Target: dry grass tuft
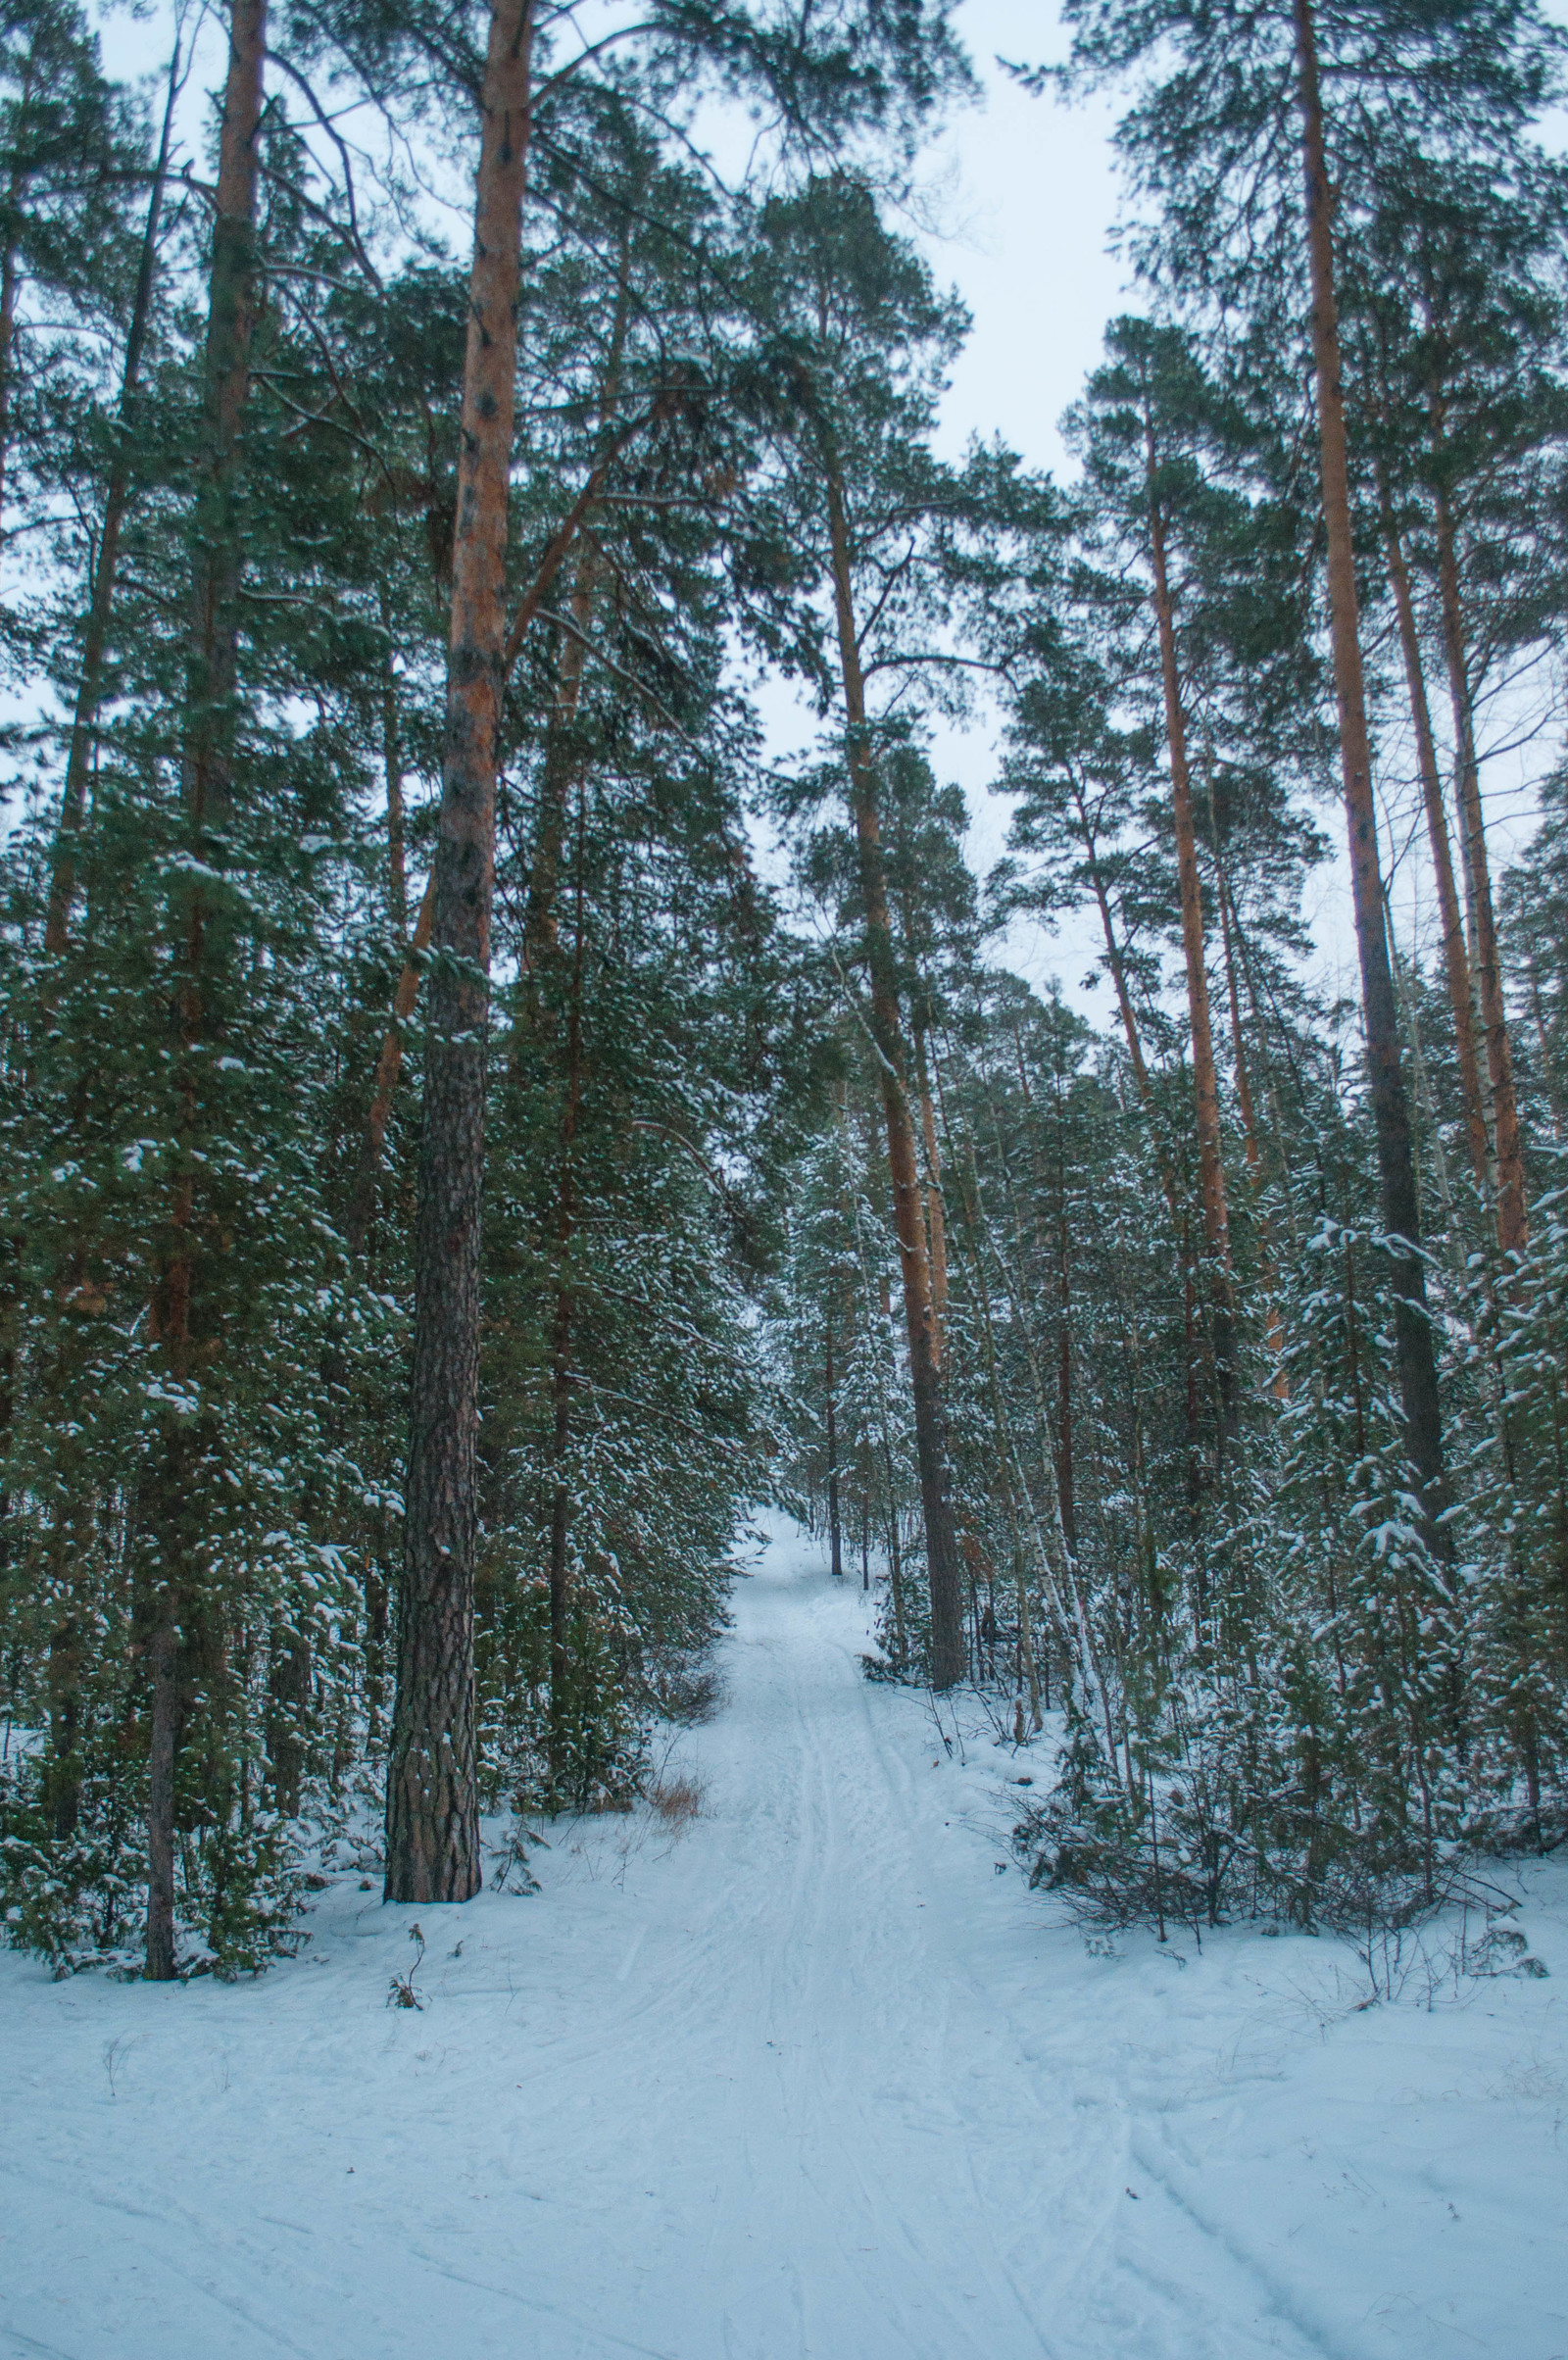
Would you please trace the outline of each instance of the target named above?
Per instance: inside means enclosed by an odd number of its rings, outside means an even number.
[[[705,1797],[704,1788],[699,1780],[688,1774],[661,1777],[649,1790],[647,1798],[651,1808],[666,1830],[673,1836],[684,1835],[701,1813]]]

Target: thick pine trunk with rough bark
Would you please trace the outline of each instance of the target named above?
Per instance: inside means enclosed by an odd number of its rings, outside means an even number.
[[[421,900],[414,933],[394,995],[392,1020],[382,1040],[361,1145],[347,1226],[349,1248],[357,1254],[363,1252],[369,1232],[392,1106],[403,1063],[406,1028],[416,1002],[423,956],[431,943],[434,912],[435,879],[433,871]],[[642,419],[614,439],[549,546],[506,640],[501,669],[501,692],[522,643],[616,457],[646,421]]]
[[[1412,1136],[1400,1061],[1396,1008],[1386,935],[1359,630],[1332,228],[1333,197],[1327,171],[1312,0],[1295,0],[1296,48],[1312,305],[1312,323],[1333,662],[1362,995],[1363,1022],[1378,1155],[1382,1219],[1390,1244],[1398,1383],[1409,1455],[1432,1518],[1441,1510],[1444,1488],[1443,1435],[1433,1337],[1426,1303]],[[1443,1546],[1442,1530],[1429,1526],[1434,1543]]]
[[[433,877],[432,954],[415,1260],[416,1309],[397,1683],[387,1782],[385,1898],[424,1904],[466,1901],[481,1886],[474,1720],[473,1601],[477,1522],[478,1376],[490,934],[494,882],[496,743],[506,661],[506,550],[514,402],[522,206],[528,132],[531,0],[498,0],[492,12],[481,104],[482,126],[463,405],[442,798]]]

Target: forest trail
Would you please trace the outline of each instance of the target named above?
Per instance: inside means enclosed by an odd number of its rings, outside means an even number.
[[[1540,2360],[1568,2353],[1561,2263],[1567,2097],[1559,1984],[1496,1984],[1473,2003],[1362,2011],[1336,1945],[1244,1935],[1098,1955],[1025,1890],[1004,1846],[1016,1779],[1050,1764],[995,1743],[972,1705],[947,1749],[926,1700],[862,1679],[865,1614],[858,1589],[831,1587],[811,1547],[783,1526],[737,1598],[719,1713],[680,1741],[674,1761],[704,1784],[703,1815],[674,1842],[647,1815],[558,1830],[534,1900],[488,1893],[462,1912],[423,1912],[422,2011],[383,2007],[417,1909],[384,1909],[350,1877],[322,1895],[304,1959],[242,1987],[51,1986],[32,1962],[0,1959],[0,2352],[64,2360],[1246,2360],[1262,2353],[1356,2360],[1478,2351]],[[1565,1882],[1543,1871],[1526,1907],[1534,1946],[1568,1974]]]

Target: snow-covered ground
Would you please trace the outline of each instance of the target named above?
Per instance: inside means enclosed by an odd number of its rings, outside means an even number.
[[[532,1899],[487,1893],[461,1912],[384,1908],[349,1875],[321,1897],[302,1960],[240,1987],[52,1983],[29,1961],[0,1958],[0,2350],[71,2360],[608,2360],[625,2354],[690,2360],[1248,2360],[1253,2354],[1551,2360],[1568,2350],[1568,1880],[1557,1866],[1525,1873],[1520,1922],[1555,1980],[1450,1980],[1432,1999],[1421,1968],[1396,2003],[1357,2009],[1369,1987],[1339,1944],[1245,1932],[1094,1948],[1004,1863],[1017,1778],[1049,1769],[966,1726],[951,1757],[925,1701],[859,1677],[866,1620],[858,1591],[832,1589],[808,1545],[783,1527],[737,1601],[720,1715],[682,1740],[678,1757],[705,1785],[703,1815],[674,1842],[646,1815],[560,1831]],[[418,2012],[384,2005],[418,1918],[428,1939]]]

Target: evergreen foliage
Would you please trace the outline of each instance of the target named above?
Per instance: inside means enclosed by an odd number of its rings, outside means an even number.
[[[895,220],[909,152],[966,72],[939,10],[656,7],[573,67],[559,17],[538,28],[510,468],[495,540],[506,609],[479,849],[487,969],[438,931],[438,843],[451,842],[473,296],[420,188],[425,167],[473,169],[490,17],[404,3],[294,9],[273,25],[254,141],[218,122],[219,196],[60,0],[17,0],[0,25],[0,463],[9,824],[0,856],[0,1888],[9,1937],[58,1969],[246,1973],[298,1946],[312,1877],[373,1865],[410,1615],[410,1388],[434,1265],[415,1227],[455,1057],[477,1088],[470,1586],[452,1585],[449,1672],[473,1723],[466,1803],[515,1887],[538,1817],[630,1805],[660,1724],[699,1711],[752,1510],[779,1501],[822,1534],[834,1571],[878,1591],[876,1677],[979,1688],[1014,1740],[1054,1764],[1016,1839],[1034,1879],[1107,1921],[1396,1923],[1439,1903],[1479,1846],[1552,1845],[1568,1832],[1568,785],[1544,728],[1530,856],[1499,876],[1483,792],[1494,740],[1563,657],[1562,173],[1536,143],[1561,45],[1525,0],[1187,7],[1182,0],[1073,0],[1074,80],[1132,82],[1123,128],[1146,310],[1117,320],[1068,424],[1075,468],[1056,486],[993,443],[947,463],[932,444],[965,317]],[[1379,891],[1415,826],[1449,878],[1438,950],[1383,905],[1397,1037],[1331,989],[1306,911],[1322,896],[1347,712],[1345,608],[1304,393],[1323,335],[1299,149],[1306,27],[1320,63],[1357,621],[1380,806]],[[963,798],[934,767],[935,725],[991,701],[1010,853],[976,878]],[[1088,922],[1108,1022],[1006,970],[1008,930]],[[719,93],[760,116],[757,171],[728,188],[693,162],[692,109]],[[760,683],[802,686],[821,734],[800,762],[766,759]],[[1389,1217],[1389,1074],[1407,1106],[1414,1231]],[[1438,1380],[1429,1432],[1412,1422],[1412,1332]]]

